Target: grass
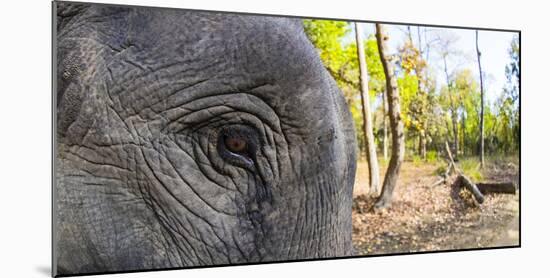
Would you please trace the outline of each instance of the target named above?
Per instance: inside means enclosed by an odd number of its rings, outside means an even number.
[[[460,160],[460,161],[457,166],[461,169],[464,174],[472,179],[473,179],[474,182],[483,180],[484,178],[483,172],[481,170],[479,159],[476,157],[465,157]]]
[[[426,161],[430,163],[434,163],[435,162],[438,160],[438,155],[437,151],[429,151],[427,152],[426,153]]]
[[[412,158],[412,162],[415,167],[417,167],[421,166],[424,162],[424,161],[421,157],[417,155],[413,155]]]
[[[429,151],[427,152],[426,153],[426,158],[424,159],[420,156],[416,154],[410,156],[410,160],[414,166],[418,167],[423,165],[427,163],[430,164],[435,164],[439,162],[438,152],[434,151]]]

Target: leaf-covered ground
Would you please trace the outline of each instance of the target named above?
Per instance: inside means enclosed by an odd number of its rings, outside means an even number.
[[[500,246],[510,246],[519,244],[519,195],[487,194],[484,204],[477,205],[467,191],[454,184],[432,185],[439,179],[435,174],[438,165],[434,164],[405,162],[402,167],[392,206],[384,211],[373,212],[371,209],[375,199],[364,194],[368,180],[368,167],[365,162],[359,164],[357,173],[353,207],[353,238],[356,254],[360,255],[415,252]],[[519,182],[518,165],[517,161],[495,160],[488,163],[483,173],[485,181],[510,181]]]

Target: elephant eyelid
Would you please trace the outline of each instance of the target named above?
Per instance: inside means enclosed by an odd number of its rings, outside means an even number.
[[[233,160],[237,159],[243,162],[244,162],[245,166],[252,166],[254,163],[253,159],[246,154],[242,154],[230,152],[229,151],[227,155],[230,157],[230,161]]]

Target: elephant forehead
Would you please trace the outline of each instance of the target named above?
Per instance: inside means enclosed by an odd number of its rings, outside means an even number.
[[[116,81],[114,85],[120,88],[133,105],[138,104],[134,99],[144,99],[143,94],[160,101],[167,98],[178,99],[176,103],[185,103],[194,99],[220,94],[243,93],[253,94],[268,104],[288,121],[320,127],[332,116],[334,85],[320,62],[318,55],[301,29],[300,22],[284,18],[212,13],[172,11],[168,13],[161,13],[157,10],[137,10],[129,13],[127,40],[128,48],[115,57],[118,63],[112,63],[110,73]],[[140,107],[135,110],[141,110],[146,107]],[[246,102],[247,98],[239,100]]]
[[[155,10],[144,10],[141,14],[130,16],[128,40],[138,47],[133,50],[140,51],[143,64],[151,64],[151,69],[160,69],[171,67],[174,71],[191,72],[196,76],[201,76],[206,79],[222,79],[226,82],[250,83],[249,85],[262,85],[266,83],[277,83],[294,88],[299,84],[313,85],[320,83],[322,65],[316,52],[303,32],[300,21],[285,18],[213,13],[172,11],[172,13],[162,14]]]
[[[289,58],[314,58],[309,55],[304,56],[303,47],[305,37],[299,20],[275,17],[229,14],[206,12],[172,11],[166,13],[161,11],[152,9],[153,10],[138,10],[128,13],[128,38],[142,47],[177,60],[188,58],[200,58],[208,63],[217,58],[223,58],[234,66],[238,66],[239,61],[245,59],[247,65],[263,64],[269,62],[274,63],[281,59],[268,59],[268,57],[278,57],[282,55]]]

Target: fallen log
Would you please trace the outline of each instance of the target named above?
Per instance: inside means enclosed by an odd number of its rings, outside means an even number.
[[[452,165],[450,162],[449,164],[445,173],[444,172],[444,176],[445,182],[450,176]]]
[[[481,205],[484,201],[484,197],[483,195],[478,188],[475,183],[471,182],[465,175],[461,174],[458,177],[459,181],[460,179],[460,184],[465,187],[471,192],[475,199]]]
[[[446,184],[450,176],[451,167],[452,167],[451,163],[449,163],[447,168],[445,172],[441,178],[437,181],[431,185],[433,187],[443,183]]]
[[[460,172],[454,162],[455,160],[452,155],[452,153],[449,146],[448,142],[446,140],[445,144],[447,155],[450,162],[451,167],[455,174],[456,173],[460,173]]]
[[[517,189],[516,185],[512,182],[502,182],[500,183],[478,183],[477,186],[479,190],[482,194],[495,193],[511,194],[515,194]]]
[[[431,185],[431,187],[433,187],[443,183],[446,183],[446,179],[444,178],[442,178],[440,179]]]

